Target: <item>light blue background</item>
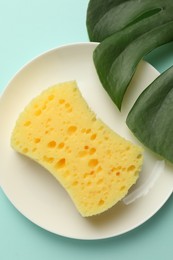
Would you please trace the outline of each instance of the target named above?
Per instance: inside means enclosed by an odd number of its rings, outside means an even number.
[[[27,260],[38,259],[42,260],[49,259],[97,259],[144,260],[149,259],[156,260],[173,260],[173,195],[157,214],[144,224],[136,229],[128,233],[121,236],[105,240],[95,241],[80,241],[61,237],[50,233],[38,227],[25,218],[14,208],[0,189],[0,260]],[[69,43],[88,41],[88,38],[85,24],[86,12],[88,0],[10,0],[0,0],[0,92],[4,89],[11,77],[26,63],[41,53],[58,46]],[[146,59],[152,64],[161,72],[173,64],[173,44],[171,43],[151,53]]]

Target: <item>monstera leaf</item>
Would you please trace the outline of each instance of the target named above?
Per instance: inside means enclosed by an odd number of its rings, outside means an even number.
[[[110,96],[113,101],[120,110],[121,108],[123,98],[127,88],[136,70],[136,68],[140,60],[148,53],[157,47],[169,42],[173,40],[173,1],[171,0],[123,0],[111,0],[107,1],[101,0],[91,0],[89,3],[87,13],[87,24],[88,34],[91,41],[101,42],[95,50],[93,56],[96,69],[101,82],[103,86]]]
[[[160,76],[148,87],[147,87],[139,97],[129,113],[126,121],[127,125],[137,138],[145,145],[158,154],[159,154],[168,160],[173,163],[173,141],[172,143],[173,135],[173,66]]]

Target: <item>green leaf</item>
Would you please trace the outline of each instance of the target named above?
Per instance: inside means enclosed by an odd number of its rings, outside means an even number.
[[[141,59],[148,53],[159,46],[160,46],[173,40],[173,21],[171,21],[155,28],[144,33],[145,28],[144,27],[139,30],[137,26],[130,27],[110,36],[99,45],[94,52],[94,56],[93,56],[96,69],[103,86],[119,109],[121,109],[122,100],[130,82],[136,70],[138,64]]]
[[[139,0],[111,0],[107,1],[101,0],[91,0],[88,6],[87,15],[87,27],[90,40],[95,41],[101,41],[101,43],[96,49],[93,56],[96,69],[103,86],[106,90],[119,109],[121,109],[122,101],[126,90],[136,70],[136,68],[140,60],[149,52],[161,45],[173,40],[173,0]]]
[[[142,1],[136,0],[110,0],[106,1],[102,0],[90,0],[87,11],[87,19],[86,21],[88,32],[89,37],[91,41],[101,42],[106,38],[116,32],[119,31],[128,26],[150,17],[160,12],[160,15],[163,16],[167,11],[167,6],[173,5],[172,0],[162,1],[164,0],[140,0]],[[159,25],[159,20],[158,23]]]
[[[144,90],[135,103],[127,117],[126,123],[129,128],[133,133],[144,145],[163,157],[173,163],[173,66],[159,76],[152,84]]]

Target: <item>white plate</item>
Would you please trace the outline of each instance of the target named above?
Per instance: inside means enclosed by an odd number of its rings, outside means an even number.
[[[152,81],[156,78],[159,74],[152,66],[143,61],[140,64],[130,87],[126,95],[121,114],[117,109],[99,82],[93,63],[92,56],[93,51],[97,44],[95,43],[83,43],[65,46],[50,51],[36,58],[22,69],[11,81],[2,96],[0,102],[0,156],[1,160],[0,169],[0,183],[3,190],[8,198],[19,211],[31,221],[45,229],[52,232],[63,236],[80,239],[97,239],[106,238],[119,235],[131,230],[143,223],[159,210],[169,197],[173,190],[173,167],[167,165],[165,169],[149,193],[128,206],[121,202],[105,213],[91,218],[83,218],[79,215],[67,194],[55,179],[44,169],[32,161],[14,152],[10,146],[10,135],[19,113],[29,101],[47,87],[56,83],[72,80],[77,80],[80,89],[84,97],[90,106],[101,119],[121,135],[136,143],[138,143],[125,125],[125,120],[127,112],[140,92]],[[147,150],[145,156],[144,169],[139,180],[138,185],[148,177],[152,170],[158,158]]]

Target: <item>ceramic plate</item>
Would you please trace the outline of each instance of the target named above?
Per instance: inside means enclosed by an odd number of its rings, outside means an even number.
[[[0,169],[0,183],[3,190],[6,195],[16,208],[26,217],[34,223],[47,230],[66,237],[81,239],[99,239],[117,236],[133,229],[146,221],[157,212],[170,196],[173,190],[173,167],[166,165],[164,171],[159,177],[150,191],[144,196],[129,205],[125,205],[122,201],[106,212],[98,216],[87,218],[82,218],[76,210],[73,204],[65,191],[53,177],[48,172],[31,160],[20,155],[11,149],[10,144],[10,136],[16,120],[20,112],[30,100],[50,85],[65,81],[76,80],[83,96],[86,100],[93,111],[108,125],[122,136],[138,144],[136,139],[130,132],[126,126],[125,121],[126,116],[130,108],[141,91],[160,74],[150,65],[143,60],[139,65],[136,73],[124,99],[122,112],[119,112],[101,85],[98,78],[93,64],[92,55],[93,51],[97,44],[95,43],[79,43],[60,47],[47,52],[33,60],[15,75],[6,88],[0,100],[0,156],[1,160]],[[158,158],[145,148],[145,158],[143,170],[140,178],[136,186],[140,186],[150,174]]]

